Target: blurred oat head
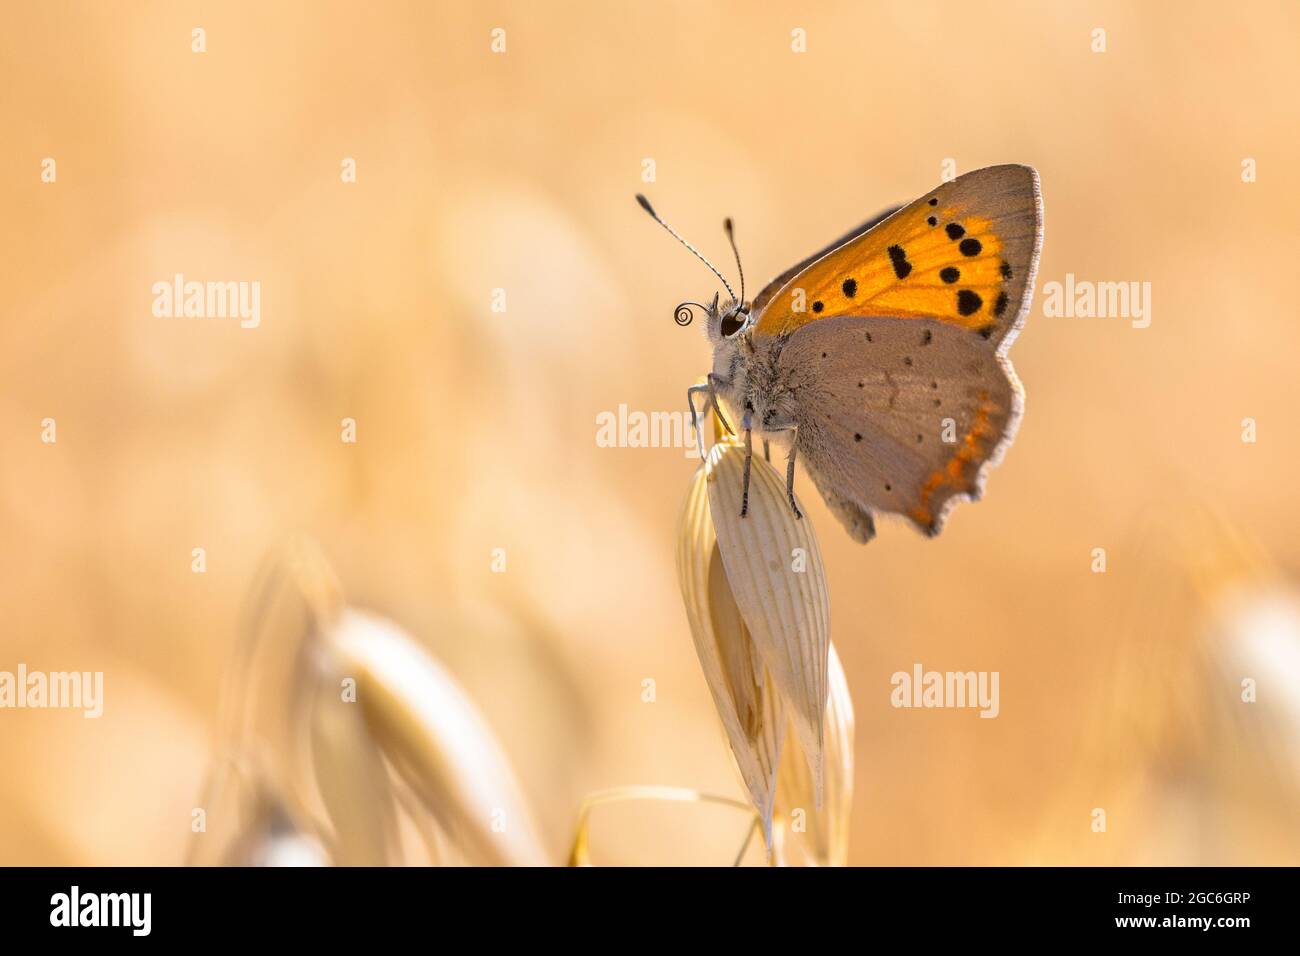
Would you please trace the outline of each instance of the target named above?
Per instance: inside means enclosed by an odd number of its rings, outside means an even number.
[[[326,862],[344,865],[379,865],[417,862],[539,866],[549,861],[527,801],[497,740],[462,688],[416,640],[389,621],[346,605],[334,575],[315,547],[299,543],[271,561],[251,603],[247,634],[227,675],[221,741],[201,806],[218,827],[195,835],[193,862]]]

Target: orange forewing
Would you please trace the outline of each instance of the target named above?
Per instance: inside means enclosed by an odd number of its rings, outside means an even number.
[[[832,250],[792,278],[766,304],[754,327],[757,335],[783,335],[817,319],[845,315],[936,319],[980,332],[998,342],[1017,321],[1026,284],[1036,264],[1037,242],[1041,223],[1036,175],[1026,167],[1006,166],[977,171],[946,184],[910,204],[865,233]]]

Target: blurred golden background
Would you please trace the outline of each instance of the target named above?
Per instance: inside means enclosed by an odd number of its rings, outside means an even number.
[[[1293,4],[1007,3],[186,3],[9,2],[0,34],[0,239],[4,270],[0,405],[0,669],[103,670],[105,713],[0,710],[0,864],[174,864],[184,860],[194,805],[213,751],[221,684],[258,566],[295,535],[317,540],[349,601],[398,622],[432,651],[475,701],[511,760],[554,862],[564,861],[584,794],[632,782],[743,796],[690,640],[673,567],[676,519],[695,464],[681,448],[600,448],[596,422],[602,411],[683,411],[685,388],[710,367],[703,336],[670,321],[677,301],[712,297],[711,276],[634,206],[637,191],[730,274],[722,217],[733,215],[752,288],[881,208],[931,189],[944,173],[1006,162],[1033,164],[1041,175],[1047,230],[1034,307],[1011,355],[1028,394],[1019,436],[977,505],[961,505],[935,541],[889,522],[870,546],[853,545],[801,474],[797,484],[830,569],[831,625],[858,717],[851,864],[1300,863],[1300,696],[1295,578],[1300,569],[1294,264],[1300,16]],[[1001,714],[892,708],[890,675],[917,662],[929,669],[1001,672]],[[261,283],[261,321],[154,317],[152,285],[174,276]],[[1041,288],[1070,274],[1084,280],[1151,283],[1151,322],[1044,316]],[[1240,702],[1242,678],[1258,680],[1258,703]],[[717,862],[730,862],[737,831],[727,831]],[[356,420],[356,443],[341,441],[342,419]]]

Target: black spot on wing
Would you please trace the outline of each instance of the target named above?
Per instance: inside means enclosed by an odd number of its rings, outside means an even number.
[[[982,298],[976,293],[971,290],[963,289],[957,293],[957,308],[959,313],[963,316],[969,316],[978,311],[983,304]]]
[[[857,289],[857,283],[855,279],[851,278],[848,278],[843,281],[842,288],[843,294],[848,298],[852,298],[855,296]]]
[[[900,280],[905,278],[912,270],[912,264],[907,259],[905,250],[900,245],[891,245],[887,251],[896,275]]]
[[[965,233],[964,227],[957,223],[950,223],[946,226],[945,230],[949,238],[954,241],[960,239]]]
[[[959,249],[964,256],[971,257],[979,255],[982,250],[982,245],[978,239],[972,238],[965,238],[959,245]]]
[[[960,277],[960,270],[954,267],[946,267],[940,271],[940,278],[945,283],[951,284],[957,282]]]

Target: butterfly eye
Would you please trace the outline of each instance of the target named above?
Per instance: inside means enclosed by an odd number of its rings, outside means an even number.
[[[745,319],[738,313],[730,313],[722,319],[720,326],[720,331],[723,337],[728,338],[732,337],[740,331],[745,325]]]

